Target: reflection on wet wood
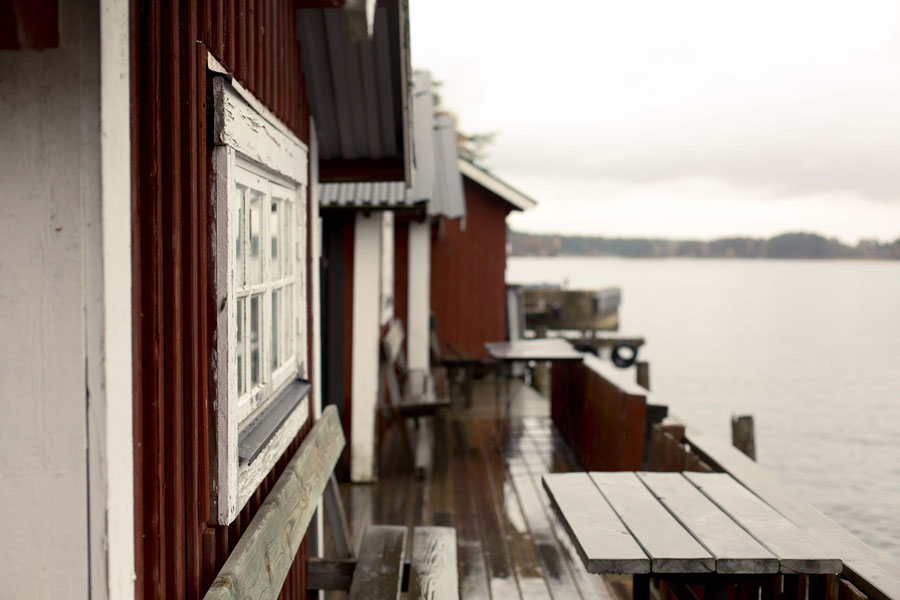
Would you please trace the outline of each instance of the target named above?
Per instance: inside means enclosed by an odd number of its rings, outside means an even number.
[[[486,394],[479,394],[479,385],[475,384],[475,406],[467,412],[445,414],[434,419],[434,456],[432,472],[418,480],[406,461],[403,447],[389,430],[382,442],[381,475],[376,485],[342,487],[348,520],[355,536],[371,523],[406,525],[410,536],[415,525],[454,526],[457,534],[458,584],[461,599],[552,598],[556,600],[572,598],[630,598],[630,586],[622,586],[627,595],[615,595],[603,577],[587,573],[540,483],[544,473],[584,471],[547,416],[528,416],[501,423],[494,419],[492,383],[485,381]],[[413,544],[408,544],[406,559],[416,552]],[[329,592],[329,598],[342,596]]]

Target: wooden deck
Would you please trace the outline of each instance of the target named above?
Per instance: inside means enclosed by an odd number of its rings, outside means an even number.
[[[355,545],[367,523],[407,525],[445,525],[457,528],[460,587],[461,597],[468,599],[489,598],[630,598],[630,578],[606,579],[586,572],[540,484],[544,473],[580,470],[574,457],[550,423],[548,401],[519,382],[510,383],[515,391],[510,421],[496,419],[495,389],[492,381],[475,382],[473,406],[468,410],[453,409],[436,419],[434,467],[429,477],[417,480],[392,431],[388,431],[382,445],[381,479],[374,485],[341,485]],[[454,406],[462,406],[461,394],[454,394]],[[326,555],[330,536],[326,531]]]

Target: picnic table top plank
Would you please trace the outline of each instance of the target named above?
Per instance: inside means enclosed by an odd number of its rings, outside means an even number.
[[[644,574],[650,572],[651,561],[643,551],[587,473],[544,474],[543,484],[557,510],[587,570],[592,573]]]
[[[716,557],[716,572],[731,574],[754,574],[777,573],[779,569],[779,560],[708,498],[680,473],[660,473],[639,473],[638,476],[654,495],[697,540]]]
[[[842,569],[842,561],[836,558],[802,530],[730,476],[716,473],[684,473],[685,477],[780,560],[781,573],[826,574],[840,573]]]
[[[495,359],[508,362],[533,360],[554,361],[583,361],[584,355],[574,349],[570,343],[561,338],[540,338],[536,339],[515,340],[507,342],[485,342],[485,347],[490,356]]]
[[[711,573],[716,571],[716,560],[675,518],[641,481],[633,471],[593,472],[589,475],[615,511],[651,560],[651,570],[655,573]]]

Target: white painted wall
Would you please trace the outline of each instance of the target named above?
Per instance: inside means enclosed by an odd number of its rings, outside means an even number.
[[[381,213],[367,213],[356,212],[354,239],[352,329],[351,426],[351,479],[355,482],[369,482],[375,479],[375,419],[378,396],[379,325],[380,307],[379,297],[380,283],[380,261]]]
[[[0,257],[0,339],[0,486],[0,578],[5,598],[127,598],[133,596],[133,513],[131,403],[130,147],[129,136],[127,2],[120,0],[60,4],[61,49],[0,52],[0,132],[0,235],[4,249]]]

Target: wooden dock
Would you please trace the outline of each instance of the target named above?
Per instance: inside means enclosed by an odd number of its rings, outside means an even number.
[[[494,386],[490,380],[476,381],[472,408],[452,410],[436,420],[433,472],[418,480],[390,430],[382,443],[381,476],[376,485],[341,485],[351,530],[357,538],[367,523],[407,525],[443,525],[457,528],[460,589],[462,599],[554,598],[630,598],[630,578],[607,579],[587,573],[541,486],[542,474],[580,470],[577,461],[550,422],[548,401],[517,381],[510,421],[501,423],[495,419]],[[326,531],[326,554],[331,542]],[[463,405],[457,394],[457,406]]]

